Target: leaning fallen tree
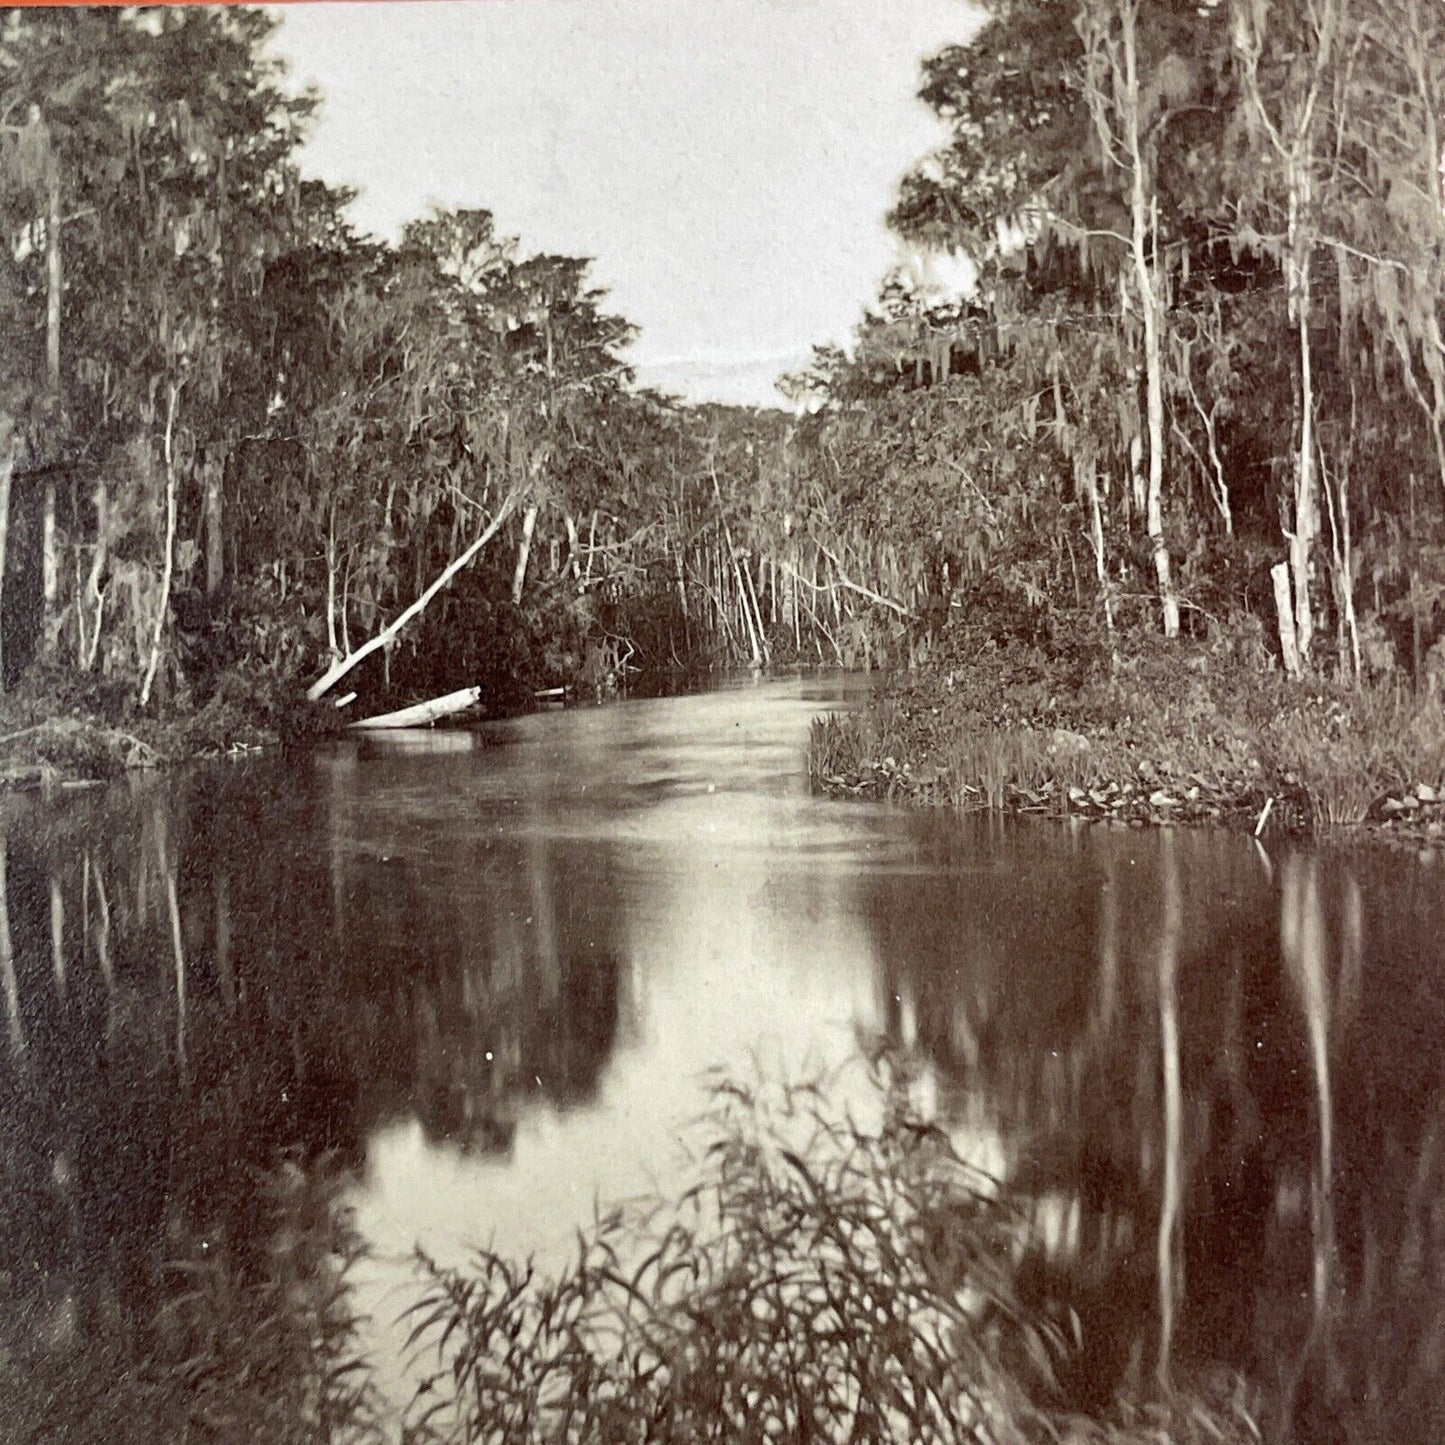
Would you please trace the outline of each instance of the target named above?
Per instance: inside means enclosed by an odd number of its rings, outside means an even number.
[[[458,573],[464,570],[501,528],[513,509],[515,496],[509,495],[493,518],[474,541],[439,573],[430,585],[401,613],[375,636],[346,656],[337,660],[307,691],[308,701],[317,701],[367,657],[389,643],[415,618],[421,614],[430,603]]]
[[[348,725],[352,730],[385,730],[427,726],[472,707],[479,701],[481,691],[479,687],[473,686],[400,709],[356,720]]]

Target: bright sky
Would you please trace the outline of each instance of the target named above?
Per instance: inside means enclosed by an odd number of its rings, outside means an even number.
[[[325,108],[308,152],[312,173],[364,189],[352,215],[360,226],[389,237],[433,204],[487,207],[524,248],[595,257],[594,276],[618,310],[643,329],[634,353],[642,381],[693,398],[776,404],[775,377],[806,362],[814,342],[844,342],[898,251],[882,222],[901,172],[939,140],[942,129],[915,97],[922,57],[971,33],[978,20],[965,0],[390,0],[386,3],[287,6],[276,44],[299,81],[319,84]]]

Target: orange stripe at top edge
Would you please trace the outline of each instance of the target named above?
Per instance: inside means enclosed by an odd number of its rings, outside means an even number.
[[[8,0],[0,9],[53,8],[130,8],[141,9],[163,7],[214,8],[218,6],[233,6],[246,5],[255,8],[266,8],[335,3],[358,3],[358,0],[145,0],[138,4],[136,0]],[[359,3],[429,3],[429,0],[359,0]],[[463,3],[486,3],[486,0],[463,0]]]

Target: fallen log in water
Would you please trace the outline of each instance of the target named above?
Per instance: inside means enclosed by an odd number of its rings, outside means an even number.
[[[434,699],[394,711],[357,720],[349,724],[349,728],[355,730],[384,730],[424,726],[460,712],[476,704],[480,696],[481,689],[474,686]]]

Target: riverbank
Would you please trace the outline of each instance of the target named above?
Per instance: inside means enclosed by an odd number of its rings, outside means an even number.
[[[128,690],[60,670],[34,670],[14,691],[0,699],[0,791],[85,785],[110,780],[130,770],[251,753],[290,742],[320,736],[331,723],[319,710],[293,700],[285,687],[239,676],[228,678],[202,707],[174,706],[149,716],[135,713]]]
[[[1445,843],[1445,716],[1439,698],[1394,687],[1350,689],[1313,679],[1297,682],[1206,645],[1145,643],[1129,658],[1052,658],[1035,648],[989,645],[942,666],[894,678],[863,711],[817,721],[810,744],[810,777],[819,790],[928,806],[1114,821],[1126,824],[1207,823],[1246,826],[1264,833],[1339,833],[1432,847]]]

